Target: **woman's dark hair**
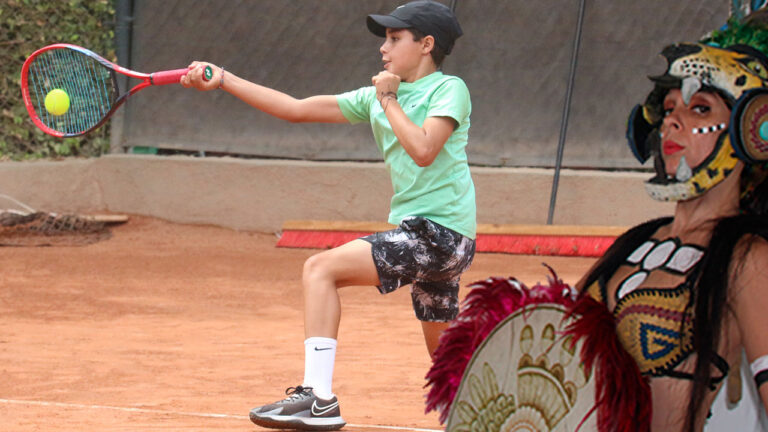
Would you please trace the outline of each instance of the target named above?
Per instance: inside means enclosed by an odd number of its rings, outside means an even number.
[[[720,340],[723,321],[728,305],[728,288],[732,275],[738,274],[753,243],[759,236],[768,240],[768,182],[761,180],[749,194],[747,199],[743,199],[740,206],[741,214],[722,219],[715,226],[709,246],[701,264],[701,273],[694,288],[695,298],[694,304],[693,349],[697,356],[693,375],[694,379],[687,410],[685,430],[694,432],[694,420],[708,391],[712,380],[711,369]],[[742,172],[742,185],[746,178],[754,176],[754,170],[762,170],[762,167],[750,166]],[[735,246],[739,246],[738,255],[734,256]],[[739,243],[744,236],[744,243]],[[732,260],[737,264],[732,267]]]
[[[438,69],[440,69],[444,60],[446,55],[442,49],[435,43],[431,52],[430,53],[434,63]],[[420,41],[427,35],[420,31],[415,28],[410,28],[408,29],[412,34],[415,42]]]

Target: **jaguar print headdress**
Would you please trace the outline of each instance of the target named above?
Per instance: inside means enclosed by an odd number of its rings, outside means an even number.
[[[654,199],[665,201],[679,201],[694,198],[704,193],[725,179],[733,170],[739,160],[746,162],[747,177],[764,178],[763,166],[768,159],[768,56],[768,11],[764,1],[745,4],[734,0],[731,19],[725,27],[712,33],[699,43],[682,43],[666,47],[661,54],[666,58],[668,65],[664,74],[650,78],[655,85],[645,102],[632,110],[628,121],[627,138],[632,152],[641,163],[653,157],[656,175],[646,183],[646,189]],[[699,166],[689,167],[683,157],[674,177],[665,172],[661,155],[660,127],[663,119],[663,99],[672,88],[680,88],[686,104],[694,94],[701,89],[717,92],[731,109],[731,117],[728,124],[714,125],[698,133],[719,133],[717,143],[711,154]],[[747,196],[752,186],[746,185],[741,196]]]

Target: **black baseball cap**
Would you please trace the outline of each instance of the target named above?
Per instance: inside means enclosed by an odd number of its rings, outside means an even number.
[[[463,34],[456,17],[449,7],[436,1],[424,0],[416,0],[398,7],[388,15],[380,15],[372,14],[367,16],[367,27],[374,34],[381,37],[386,37],[386,28],[399,29],[413,28],[424,34],[434,36],[436,45],[441,48],[446,55],[450,54],[456,39]]]

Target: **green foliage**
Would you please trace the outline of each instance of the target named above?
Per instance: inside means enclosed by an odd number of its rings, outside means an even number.
[[[764,24],[756,21],[752,22],[741,22],[732,17],[725,28],[713,31],[709,37],[703,40],[703,42],[726,48],[730,46],[739,44],[748,45],[768,55],[768,27]]]
[[[65,42],[83,46],[110,60],[115,61],[114,35],[115,15],[113,0],[3,0],[0,4],[0,159],[11,159],[15,160],[72,156],[97,156],[109,151],[109,127],[104,127],[84,137],[61,139],[49,136],[38,129],[30,119],[22,100],[20,86],[20,72],[25,59],[35,50],[54,43]]]

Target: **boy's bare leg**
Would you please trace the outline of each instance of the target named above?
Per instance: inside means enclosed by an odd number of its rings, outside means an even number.
[[[348,286],[379,286],[378,274],[371,253],[371,244],[363,240],[358,239],[339,247],[318,254],[311,257],[305,262],[303,272],[303,280],[305,304],[305,338],[316,337],[337,338],[340,318],[340,302],[337,288]]]
[[[439,338],[443,332],[449,327],[450,323],[448,322],[433,322],[421,321],[422,328],[426,344],[430,357],[434,357],[434,353],[439,344]]]

